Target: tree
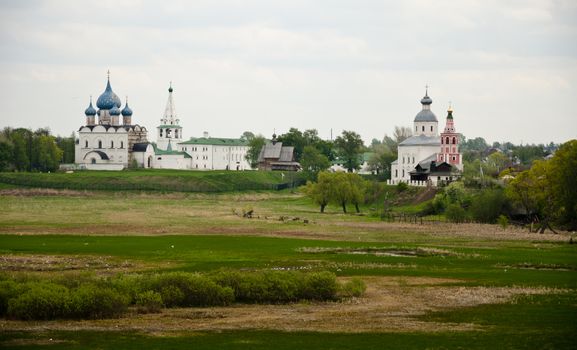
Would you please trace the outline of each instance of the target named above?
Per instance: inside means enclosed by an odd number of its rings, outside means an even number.
[[[577,140],[571,140],[560,146],[550,161],[550,166],[552,185],[551,189],[554,200],[555,208],[558,214],[558,222],[572,230],[577,230]]]
[[[4,171],[9,169],[13,163],[13,145],[11,141],[2,135],[0,135],[0,171]]]
[[[406,139],[412,136],[412,129],[409,127],[399,126],[395,126],[393,135],[396,143],[397,143],[397,145],[404,141]]]
[[[74,133],[69,137],[63,137],[57,136],[55,139],[57,146],[63,151],[62,162],[66,164],[74,163],[75,159],[75,137]]]
[[[313,146],[305,146],[301,159],[300,163],[304,173],[305,177],[309,180],[316,181],[318,173],[325,170],[330,167],[330,162],[326,156]]]
[[[352,172],[360,168],[361,162],[360,156],[363,150],[364,145],[360,135],[353,131],[343,131],[341,136],[338,136],[335,141],[335,146],[337,147],[339,156],[343,161],[343,163],[348,172]]]
[[[380,175],[381,178],[386,179],[390,178],[391,172],[391,164],[398,156],[390,150],[385,144],[377,144],[372,147],[373,153],[369,159],[368,162],[369,169]]]
[[[262,149],[265,144],[265,139],[262,135],[258,135],[253,138],[249,141],[249,148],[245,157],[248,162],[249,162],[250,166],[254,169],[258,167],[258,160],[260,153]]]
[[[303,135],[303,133],[296,128],[290,128],[288,132],[279,136],[278,136],[277,140],[283,143],[283,146],[292,146],[294,149],[294,154],[296,162],[300,162],[301,157],[303,151],[306,144],[306,141]]]
[[[11,135],[13,146],[13,163],[16,170],[21,171],[25,171],[30,170],[30,160],[28,156],[29,152],[28,151],[28,134],[24,132],[20,131],[14,131]]]
[[[324,213],[325,208],[331,200],[335,190],[334,185],[334,178],[331,173],[325,172],[320,172],[318,175],[318,181],[315,183],[308,181],[305,187],[304,191],[314,202],[320,206],[320,212]]]
[[[240,138],[240,139],[246,141],[251,141],[255,136],[255,134],[249,131],[244,131]]]

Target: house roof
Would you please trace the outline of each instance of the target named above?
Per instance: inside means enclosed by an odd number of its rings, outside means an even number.
[[[146,152],[147,149],[150,144],[151,146],[151,144],[147,142],[145,143],[135,143],[133,146],[133,152]]]
[[[207,138],[201,137],[203,138],[191,138],[187,141],[181,142],[178,144],[191,145],[207,145],[228,146],[248,146],[248,141],[240,139],[224,138],[213,138],[211,137]]]
[[[435,146],[439,146],[439,148],[441,144],[440,137],[438,136],[426,136],[422,134],[421,135],[409,137],[400,143],[399,146],[413,146],[420,145]]]
[[[184,152],[168,150],[164,150],[160,149],[155,145],[157,144],[153,144],[155,155],[181,155],[185,158],[192,158],[188,153]]]

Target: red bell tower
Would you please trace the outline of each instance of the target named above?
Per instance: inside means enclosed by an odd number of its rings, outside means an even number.
[[[455,130],[453,116],[453,111],[450,106],[447,112],[448,112],[446,119],[446,125],[443,132],[441,134],[441,149],[437,156],[437,164],[445,162],[449,164],[453,165],[462,171],[462,158],[459,152],[459,134]]]

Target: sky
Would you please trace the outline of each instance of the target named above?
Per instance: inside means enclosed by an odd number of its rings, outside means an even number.
[[[323,139],[336,138],[343,130],[356,131],[367,143],[393,133],[395,126],[411,126],[415,115],[419,112],[426,85],[442,130],[449,104],[453,107],[456,129],[467,138],[482,137],[489,142],[538,143],[561,143],[577,137],[577,0],[414,0],[392,1],[352,0],[204,0],[184,1],[110,0],[88,1],[66,0],[0,0],[0,127],[50,128],[53,133],[67,137],[85,123],[84,112],[92,95],[95,101],[105,88],[108,69],[113,90],[124,101],[127,95],[135,123],[146,126],[153,142],[168,96],[168,85],[172,80],[175,104],[185,138],[202,136],[205,130],[213,137],[239,137],[245,130],[266,136],[285,133],[292,127],[317,130]]]

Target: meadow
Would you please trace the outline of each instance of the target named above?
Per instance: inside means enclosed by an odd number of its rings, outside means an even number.
[[[329,301],[296,301],[288,303],[239,303],[221,306],[169,308],[157,313],[144,314],[131,310],[116,318],[37,321],[0,319],[0,347],[20,349],[38,348],[61,349],[117,348],[200,349],[293,349],[470,348],[571,349],[577,342],[577,248],[571,233],[539,234],[511,226],[505,229],[496,225],[433,223],[418,224],[381,222],[371,206],[364,207],[361,214],[342,214],[338,207],[328,207],[325,215],[297,190],[207,193],[120,191],[112,192],[12,188],[6,187],[0,191],[0,267],[2,279],[34,279],[112,278],[137,274],[180,272],[210,274],[220,271],[257,272],[273,271],[332,272],[341,284],[359,277],[368,286],[363,296]]]

